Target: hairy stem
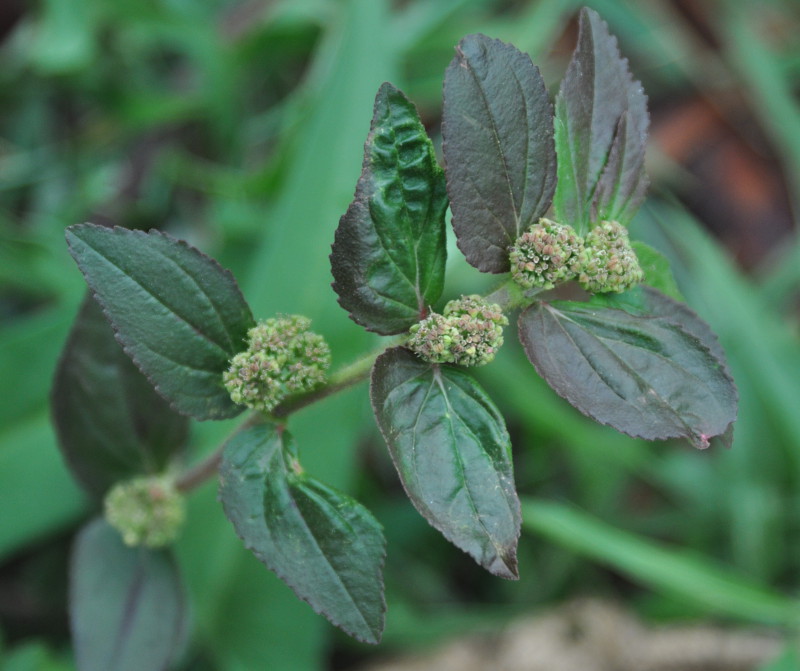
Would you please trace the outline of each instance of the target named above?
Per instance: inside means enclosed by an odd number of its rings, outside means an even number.
[[[271,413],[273,417],[284,418],[301,409],[358,383],[367,378],[376,359],[387,347],[383,347],[336,371],[324,386],[309,392],[291,397],[277,406]]]
[[[185,471],[177,479],[175,485],[178,490],[184,492],[190,491],[216,475],[225,444],[236,434],[248,428],[263,422],[266,418],[258,412],[251,412],[243,423],[237,426],[231,434],[206,458]]]
[[[538,288],[524,290],[510,278],[496,289],[484,297],[485,301],[499,305],[504,312],[509,312],[515,309],[527,306],[532,303],[537,295],[544,291]]]

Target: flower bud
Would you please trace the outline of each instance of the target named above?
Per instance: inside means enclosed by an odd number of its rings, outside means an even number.
[[[331,359],[329,347],[322,336],[309,331],[310,319],[297,315],[266,319],[248,331],[248,349],[238,354],[231,360],[229,369],[223,375],[223,381],[234,402],[264,412],[269,412],[285,398],[294,394],[311,390],[324,383]]]
[[[156,548],[171,544],[177,536],[185,519],[185,503],[182,494],[176,489],[173,481],[164,475],[157,476],[144,476],[117,483],[107,494],[104,501],[105,517],[108,523],[119,531],[126,545]]]
[[[584,260],[578,279],[582,286],[591,293],[624,292],[643,281],[644,275],[635,252],[630,244],[627,228],[615,221],[603,221],[589,232],[586,238],[583,256]]]
[[[515,282],[525,289],[537,288],[550,289],[559,283],[573,279],[580,271],[584,242],[571,226],[561,224],[542,218],[519,237],[510,250],[511,275]]]
[[[490,362],[503,343],[502,329],[508,323],[499,306],[485,302],[480,296],[472,295],[448,302],[442,314],[432,313],[422,321],[411,327],[408,346],[421,358],[431,363],[453,363],[464,366],[479,366]]]

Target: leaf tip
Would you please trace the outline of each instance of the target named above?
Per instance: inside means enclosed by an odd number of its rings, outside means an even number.
[[[510,547],[498,553],[491,563],[484,566],[489,572],[498,577],[514,581],[519,580],[519,575],[518,562],[516,554],[516,542],[513,547]]]

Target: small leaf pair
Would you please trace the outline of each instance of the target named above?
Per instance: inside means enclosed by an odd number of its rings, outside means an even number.
[[[161,233],[83,225],[71,227],[66,234],[71,251],[103,309],[88,297],[77,319],[57,373],[52,402],[62,450],[76,477],[99,497],[115,483],[143,473],[160,473],[185,445],[188,419],[171,408],[200,420],[228,418],[241,413],[242,407],[233,403],[222,381],[231,359],[243,349],[254,319],[231,274],[192,246]],[[358,639],[376,644],[382,631],[384,611],[382,569],[385,542],[379,524],[360,504],[297,471],[297,453],[287,434],[270,425],[248,428],[224,446],[220,495],[226,513],[248,548],[317,611]],[[122,547],[118,534],[103,523],[102,529],[90,527],[79,540],[73,562],[73,624],[81,654],[87,661],[81,668],[136,668],[127,661],[102,666],[115,658],[105,647],[110,628],[95,621],[102,613],[84,592],[92,563],[121,556],[118,580],[126,580],[125,571],[157,571],[156,581],[178,576],[176,568],[166,569],[168,553]],[[134,626],[153,640],[154,650],[171,649],[167,638],[175,633],[167,621],[160,628],[157,613],[149,624],[134,618]],[[149,612],[151,595],[111,591],[102,606],[113,610],[115,596],[144,600],[141,612]],[[114,634],[126,638],[122,655],[138,649],[138,629]],[[167,662],[150,665],[153,650],[140,668],[163,668]]]
[[[647,183],[644,166],[648,117],[642,85],[633,79],[606,25],[593,10],[581,11],[578,42],[556,99],[554,119],[539,71],[513,47],[478,35],[463,39],[445,77],[443,145],[454,230],[468,262],[485,272],[500,273],[509,271],[509,248],[553,206],[554,219],[590,237],[605,227],[623,231],[644,199]],[[592,304],[532,302],[519,317],[519,336],[528,357],[543,378],[580,411],[629,435],[653,439],[684,437],[697,447],[706,447],[713,436],[722,435],[729,444],[738,399],[723,353],[711,331],[695,314],[654,290],[634,289],[640,304],[594,300]],[[624,273],[641,278],[633,250],[624,255],[602,259],[589,286],[628,287]],[[644,250],[651,268],[646,281],[660,282],[652,268],[654,250]],[[609,280],[597,281],[603,273],[613,273]]]
[[[502,273],[510,271],[508,250],[525,231],[547,213],[552,203],[557,222],[570,225],[583,236],[591,226],[605,219],[628,224],[644,198],[648,182],[643,169],[649,119],[641,83],[634,81],[612,35],[595,11],[584,9],[580,15],[579,40],[556,99],[555,116],[541,75],[528,56],[509,45],[480,35],[467,36],[458,46],[457,55],[447,70],[444,87],[443,146],[454,230],[468,262],[483,272]]]
[[[519,503],[514,489],[509,436],[499,411],[469,374],[453,366],[424,363],[404,348],[387,349],[377,360],[372,371],[371,397],[377,421],[408,496],[420,513],[442,534],[493,573],[508,578],[517,578],[516,546],[520,528]],[[444,175],[436,162],[433,147],[412,103],[397,89],[386,82],[377,93],[371,128],[365,145],[364,162],[353,201],[339,223],[331,253],[333,284],[341,303],[354,321],[382,335],[403,333],[423,319],[442,293],[446,255],[445,234],[446,191]]]

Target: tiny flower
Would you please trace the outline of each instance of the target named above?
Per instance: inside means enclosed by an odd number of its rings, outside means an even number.
[[[410,328],[409,346],[418,356],[431,363],[452,363],[454,359],[450,349],[452,342],[452,326],[443,315],[432,312],[427,317]]]
[[[485,302],[480,296],[472,295],[448,302],[444,309],[443,314],[433,313],[417,324],[411,327],[408,345],[419,357],[431,363],[453,363],[464,366],[479,366],[490,362],[503,343],[502,329],[508,323],[499,306]]]
[[[627,229],[621,224],[615,221],[604,221],[589,232],[586,238],[583,257],[584,261],[578,280],[585,289],[591,293],[624,292],[643,281],[644,275],[635,252],[630,244]]]
[[[510,250],[511,275],[515,282],[525,289],[537,288],[550,289],[557,284],[574,278],[580,271],[584,242],[571,226],[561,224],[542,218],[519,237]]]
[[[327,369],[330,365],[330,350],[323,337],[308,330],[310,326],[310,319],[296,315],[266,319],[248,331],[248,349],[231,358],[230,367],[223,375],[224,384],[234,402],[268,413],[287,397],[300,392],[310,391],[325,382]]]
[[[156,548],[171,544],[177,536],[185,519],[185,503],[182,494],[176,489],[173,481],[164,475],[139,477],[118,483],[109,491],[104,500],[105,517],[108,523],[119,531],[126,545]]]

